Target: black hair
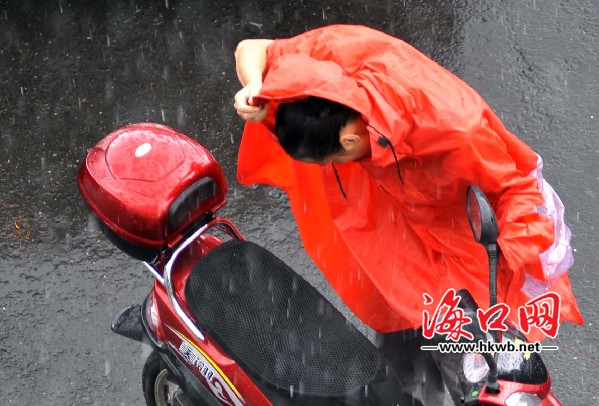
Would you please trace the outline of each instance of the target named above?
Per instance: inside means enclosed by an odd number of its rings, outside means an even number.
[[[293,102],[280,104],[276,114],[276,135],[281,146],[294,159],[308,158],[317,160],[342,150],[339,140],[340,130],[352,119],[359,117],[359,113],[345,105],[316,97],[307,97],[309,98]]]

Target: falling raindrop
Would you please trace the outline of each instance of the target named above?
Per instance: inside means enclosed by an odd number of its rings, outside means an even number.
[[[324,313],[325,308],[325,304],[324,299],[320,298],[318,302],[317,314],[319,315],[323,315]]]
[[[98,217],[94,216],[90,211],[87,216],[87,230],[89,231],[96,232],[100,231],[100,224],[98,224]]]
[[[185,111],[183,107],[184,106],[179,106],[177,110],[177,125],[180,127],[184,127],[185,125]]]
[[[162,108],[161,107],[161,111],[162,121],[165,122],[166,122],[165,113],[164,109]]]
[[[109,35],[107,33],[106,39],[107,37],[107,46],[111,46],[109,45],[111,44]]]

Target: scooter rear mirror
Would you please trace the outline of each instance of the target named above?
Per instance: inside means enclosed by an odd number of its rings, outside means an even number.
[[[476,241],[486,246],[496,243],[499,234],[499,230],[496,217],[493,210],[484,193],[477,185],[469,185],[467,192],[467,212],[470,225]]]
[[[494,212],[483,191],[477,185],[470,185],[467,190],[467,213],[470,224],[475,240],[485,246],[489,261],[489,308],[493,307],[497,302],[497,277],[498,251],[497,240],[499,233],[499,229]],[[487,375],[487,392],[494,394],[499,393],[500,389],[498,382],[497,383],[498,371],[495,356],[490,353],[483,354],[489,367],[489,371]],[[496,342],[501,342],[501,338],[495,330],[492,333]]]

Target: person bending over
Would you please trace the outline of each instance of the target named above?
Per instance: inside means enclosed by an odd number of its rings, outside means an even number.
[[[561,320],[583,323],[566,272],[572,263],[569,231],[564,223],[561,201],[541,175],[542,161],[534,151],[508,131],[482,98],[467,84],[400,39],[363,26],[337,25],[316,29],[291,38],[243,40],[236,49],[236,68],[242,88],[235,96],[235,110],[246,122],[239,153],[237,175],[243,184],[264,183],[285,189],[305,248],[335,290],[357,317],[381,335],[381,348],[400,378],[404,390],[416,405],[443,405],[445,384],[457,403],[462,389],[455,379],[459,358],[419,349],[425,342],[421,328],[426,294],[437,304],[448,289],[468,289],[482,308],[489,302],[486,250],[474,241],[466,214],[466,189],[475,183],[486,193],[497,215],[500,229],[499,244],[502,253],[498,277],[498,297],[510,307],[509,321],[517,323],[517,308],[542,293],[552,290],[561,296]],[[541,331],[532,329],[527,338],[543,339]]]

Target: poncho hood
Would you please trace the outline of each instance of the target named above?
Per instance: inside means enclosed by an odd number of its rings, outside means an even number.
[[[333,101],[344,105],[358,112],[369,126],[371,141],[372,161],[380,163],[391,158],[389,145],[400,145],[409,132],[412,125],[409,113],[401,100],[396,100],[395,105],[390,105],[382,96],[376,85],[377,81],[366,71],[357,72],[352,77],[336,63],[332,61],[316,59],[308,55],[294,53],[283,55],[276,59],[269,68],[269,74],[265,77],[261,94],[254,99],[256,104],[291,102],[313,96]],[[266,124],[274,131],[274,122],[271,117]]]

